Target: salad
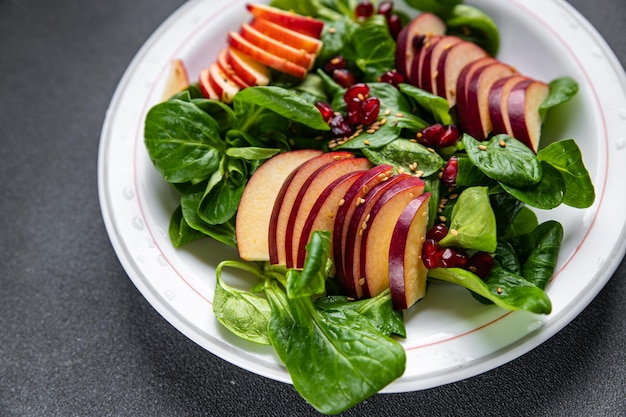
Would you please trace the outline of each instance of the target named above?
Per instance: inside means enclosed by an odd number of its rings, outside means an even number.
[[[533,79],[498,61],[498,30],[492,19],[480,10],[457,1],[414,0],[406,3],[415,9],[410,15],[395,8],[392,2],[275,0],[270,6],[248,5],[252,20],[228,36],[228,47],[197,79],[150,109],[145,122],[145,146],[157,171],[180,192],[180,205],[171,216],[169,233],[173,246],[180,247],[199,238],[210,238],[239,249],[244,260],[225,260],[217,267],[213,308],[217,319],[233,333],[249,341],[272,345],[289,372],[296,390],[318,411],[332,415],[363,401],[402,375],[407,361],[399,339],[407,336],[402,312],[428,293],[426,286],[442,280],[466,287],[477,302],[549,315],[552,306],[545,289],[553,275],[563,234],[562,225],[552,220],[540,224],[533,209],[549,210],[563,204],[578,208],[590,207],[596,195],[576,141],[567,139],[541,147],[537,136],[549,110],[569,100],[577,91],[577,83],[566,76],[545,82]],[[240,216],[253,180],[275,158],[304,150],[313,152],[302,164],[318,155],[346,154],[369,165],[359,165],[359,174],[383,167],[386,173],[381,182],[409,183],[410,199],[424,205],[409,218],[413,237],[391,240],[414,250],[402,260],[422,269],[409,277],[423,284],[423,291],[404,304],[399,303],[395,286],[370,287],[379,274],[363,276],[344,272],[355,269],[342,251],[355,240],[337,239],[336,229],[311,231],[304,235],[306,250],[300,265],[243,255],[244,239]],[[289,60],[272,60],[273,40],[291,35],[303,52]],[[253,279],[246,291],[229,286],[222,277],[224,267],[248,271]],[[522,98],[521,110],[490,100],[491,91]],[[452,51],[460,51],[448,70],[438,72],[436,56],[452,55]],[[463,74],[480,61],[489,81]],[[260,190],[281,189],[292,169],[277,182],[265,181]],[[288,19],[300,19],[298,36],[289,31]],[[248,71],[224,73],[224,61],[229,69],[239,66]],[[453,95],[446,81],[446,73],[455,80]],[[423,222],[414,219],[417,213],[428,213]],[[486,110],[491,126],[482,124]],[[268,199],[270,209],[276,204],[276,197]],[[266,48],[253,47],[263,40]],[[401,278],[407,288],[408,273]]]

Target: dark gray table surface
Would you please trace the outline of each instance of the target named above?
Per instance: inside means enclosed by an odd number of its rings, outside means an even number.
[[[184,1],[180,0],[88,1],[0,0],[0,416],[294,416],[317,415],[294,391],[291,386],[258,376],[225,362],[193,343],[163,319],[134,287],[112,250],[101,216],[97,188],[97,158],[100,132],[111,97],[130,60],[149,36]],[[469,379],[420,392],[377,395],[344,414],[348,416],[626,416],[626,342],[626,266],[624,262],[594,301],[568,326],[539,347],[501,367]],[[570,1],[596,27],[616,53],[622,64],[626,63],[626,4],[624,0]]]

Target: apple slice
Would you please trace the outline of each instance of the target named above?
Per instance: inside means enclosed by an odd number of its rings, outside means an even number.
[[[340,202],[336,216],[332,235],[333,257],[337,274],[339,278],[339,282],[345,294],[358,298],[362,298],[362,291],[360,287],[355,288],[353,280],[345,280],[341,278],[346,276],[344,269],[345,265],[344,260],[345,253],[344,246],[351,218],[358,204],[361,205],[365,197],[371,189],[379,183],[389,180],[393,175],[393,167],[389,165],[384,164],[373,167],[355,181],[348,189]]]
[[[508,114],[508,99],[510,92],[515,85],[521,81],[529,79],[522,75],[515,75],[499,80],[493,84],[489,92],[489,109],[492,125],[492,134],[507,134],[511,136],[513,135]]]
[[[268,67],[254,60],[248,56],[228,46],[226,56],[226,62],[239,77],[242,80],[247,84],[253,86],[264,86],[269,84],[270,78],[270,73]]]
[[[276,24],[266,19],[253,19],[250,26],[265,35],[298,50],[302,50],[308,53],[316,55],[320,52],[323,45],[323,42],[318,38],[312,37],[295,31]]]
[[[420,37],[424,37],[423,40],[427,37],[445,34],[447,28],[445,22],[437,16],[431,13],[421,13],[414,18],[406,25],[402,28],[397,37],[396,52],[396,69],[404,76],[406,80],[410,79],[411,68],[414,57],[419,48],[416,48],[416,43],[420,43]]]
[[[269,260],[268,236],[270,220],[276,198],[277,198],[282,185],[296,168],[307,161],[322,154],[319,150],[306,149],[286,152],[275,155],[264,163],[253,173],[246,186],[241,198],[236,217],[236,235],[239,254],[243,260],[252,261],[265,261]]]
[[[427,58],[430,54],[432,49],[442,37],[442,35],[433,35],[431,36],[426,36],[419,50],[415,52],[409,72],[409,82],[413,85],[422,88],[421,81],[421,75]]]
[[[425,186],[424,181],[416,177],[409,177],[386,191],[384,196],[379,199],[371,210],[370,217],[361,242],[361,257],[360,261],[361,273],[365,280],[363,287],[364,297],[374,297],[389,287],[389,247],[397,242],[392,242],[394,228],[402,212],[410,201],[422,194]]]
[[[206,98],[215,100],[219,100],[220,98],[215,91],[211,85],[211,83],[209,80],[209,72],[210,74],[209,68],[204,68],[200,71],[198,81],[198,85],[201,91]]]
[[[466,118],[468,117],[465,112],[467,108],[467,95],[470,81],[474,73],[486,66],[498,61],[495,58],[487,56],[488,57],[481,58],[466,65],[459,74],[456,86],[456,97],[457,119],[459,126],[465,126],[467,123]]]
[[[422,247],[427,230],[429,216],[428,205],[431,195],[430,193],[424,193],[408,203],[398,218],[393,231],[389,248],[389,259],[388,263],[389,283],[392,301],[395,309],[407,309],[424,296],[426,291],[426,284],[428,271],[421,259]]]
[[[170,69],[162,96],[162,100],[167,100],[175,94],[183,90],[189,86],[189,79],[187,70],[182,60],[180,59],[174,59],[171,63]]]
[[[362,288],[366,279],[362,272],[360,267],[363,254],[361,251],[361,242],[365,235],[365,230],[371,217],[371,213],[373,208],[379,200],[385,196],[387,191],[391,189],[397,190],[396,184],[402,183],[406,179],[411,177],[407,174],[399,174],[392,177],[387,181],[378,184],[371,189],[365,197],[363,203],[357,206],[350,219],[345,240],[342,244],[344,249],[344,262],[343,275],[339,279],[345,282],[352,282],[354,288],[359,289],[349,295],[357,297],[366,296]]]
[[[286,250],[285,246],[289,216],[292,211],[300,190],[307,185],[309,178],[320,168],[340,159],[354,158],[354,153],[343,151],[337,151],[338,152],[323,153],[309,160],[304,163],[289,175],[282,184],[274,203],[269,223],[268,241],[269,249],[269,259],[271,264],[276,265],[286,265]]]
[[[463,106],[459,102],[458,111],[464,114],[463,121],[460,126],[466,133],[478,140],[484,140],[488,137],[492,130],[492,126],[489,109],[489,93],[494,83],[501,79],[517,74],[517,71],[512,67],[499,61],[496,61],[488,65],[481,67],[475,71],[470,80],[466,90],[466,98]]]
[[[347,173],[369,169],[372,165],[367,158],[359,158],[347,157],[344,159],[340,159],[330,163],[320,168],[310,176],[298,191],[291,211],[288,215],[287,227],[285,241],[285,263],[288,268],[293,268],[297,266],[296,261],[298,257],[298,247],[305,222],[311,212],[313,206],[328,184]]]
[[[437,63],[436,80],[436,90],[438,95],[447,99],[450,107],[454,107],[457,101],[457,81],[463,69],[469,64],[477,60],[488,56],[487,52],[476,44],[467,41],[463,41],[454,45],[450,48],[443,51]]]
[[[310,71],[315,61],[315,55],[307,52],[302,49],[297,49],[290,46],[260,32],[247,23],[242,23],[240,31],[241,37],[257,47],[271,54],[305,68]]]
[[[297,32],[316,38],[320,38],[324,27],[324,22],[308,16],[301,15],[288,11],[262,4],[247,4],[247,9],[254,17],[267,20],[276,24]]]
[[[462,39],[456,36],[450,36],[446,35],[440,37],[436,42],[431,45],[427,52],[419,74],[420,84],[420,88],[438,96],[436,79],[438,72],[438,63],[443,52],[448,50],[456,44],[463,41]]]
[[[237,73],[227,61],[228,47],[226,47],[221,49],[218,53],[217,63],[221,71],[228,76],[229,79],[241,89],[251,86],[243,80]]]
[[[213,62],[209,67],[208,79],[209,83],[221,101],[227,103],[231,103],[234,97],[241,89],[228,75],[221,70],[217,62]]]
[[[310,239],[312,232],[317,230],[333,232],[335,220],[339,206],[349,188],[360,176],[364,175],[366,171],[355,171],[343,175],[332,182],[323,190],[311,208],[300,234],[300,239],[297,249],[296,268],[303,268],[306,255],[306,246]],[[332,250],[329,256],[332,261]]]
[[[262,64],[280,71],[302,79],[306,77],[308,69],[302,66],[293,63],[275,55],[253,44],[244,38],[237,32],[230,32],[228,35],[228,42],[230,47],[248,56],[254,60]]]
[[[512,132],[512,136],[524,143],[535,152],[537,152],[541,134],[542,120],[539,111],[540,106],[549,94],[550,86],[543,82],[535,80],[524,80],[515,85],[509,95],[508,100],[508,116],[510,121]]]

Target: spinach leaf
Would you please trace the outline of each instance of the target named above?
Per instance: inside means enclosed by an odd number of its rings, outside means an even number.
[[[463,142],[470,160],[487,176],[501,183],[515,187],[523,187],[539,183],[542,177],[542,168],[533,151],[519,141],[505,134],[497,135],[487,141],[478,141],[465,133],[463,137]]]
[[[296,122],[316,130],[325,131],[329,130],[329,126],[324,120],[317,108],[311,103],[304,100],[289,90],[284,88],[273,86],[262,86],[258,87],[250,87],[243,90],[236,94],[233,100],[233,107],[237,118],[237,122],[235,128],[242,131],[248,131],[261,115],[267,118],[267,112],[271,112],[280,116],[284,119],[279,125],[287,125],[287,122]]]
[[[346,296],[334,295],[320,298],[315,301],[316,307],[326,310],[340,310],[347,309],[352,310],[368,318],[376,328],[384,334],[388,336],[395,334],[403,338],[406,338],[406,329],[402,312],[393,309],[393,305],[390,290],[388,289],[374,297],[355,301]]]
[[[172,183],[181,183],[205,178],[217,168],[225,146],[220,137],[219,127],[214,119],[194,104],[186,101],[176,99],[157,104],[150,109],[145,119],[144,137],[145,145],[149,155],[155,167],[165,180]]]
[[[517,254],[515,250],[511,244],[505,241],[498,241],[497,249],[494,255],[494,259],[500,267],[508,271],[518,275],[522,275],[522,271]]]
[[[266,299],[227,285],[222,281],[222,269],[226,267],[232,267],[249,272],[258,277],[261,276],[261,271],[256,268],[237,261],[223,261],[216,267],[216,284],[213,302],[213,312],[218,321],[237,336],[249,341],[267,345],[271,343],[268,334],[268,326],[271,314],[270,306]]]
[[[510,241],[517,254],[522,264],[522,274],[524,278],[538,287],[544,289],[553,275],[558,259],[559,252],[563,238],[563,229],[561,224],[556,221],[546,221],[538,226],[534,231],[528,234],[516,237]]]
[[[503,240],[507,240],[517,236],[532,232],[538,225],[538,219],[536,213],[524,205],[519,211],[507,228],[505,232],[501,237]]]
[[[560,205],[563,201],[565,190],[565,183],[563,177],[559,171],[546,162],[541,162],[543,175],[540,182],[531,186],[518,188],[502,183],[499,184],[504,190],[521,201],[533,207],[547,210],[552,209]]]
[[[457,172],[456,183],[457,187],[468,187],[482,185],[488,185],[493,180],[491,180],[477,168],[465,154],[457,154]]]
[[[286,288],[289,298],[319,295],[324,293],[325,289],[325,283],[333,264],[329,260],[329,255],[331,248],[331,243],[330,232],[326,231],[314,231],[311,236],[310,240],[306,247],[307,252],[304,267],[302,271],[292,270],[288,271]]]
[[[413,99],[417,104],[420,107],[430,114],[431,114],[435,123],[440,123],[444,125],[448,125],[452,123],[452,118],[450,114],[450,108],[446,99],[435,95],[423,90],[409,84],[400,84],[399,87],[401,92]]]
[[[451,13],[455,6],[463,2],[463,0],[406,0],[407,4],[412,7],[423,12],[430,12],[436,14],[440,16],[447,16]]]
[[[572,139],[552,143],[546,147],[538,151],[537,158],[541,161],[547,162],[561,173],[565,186],[563,198],[563,203],[576,208],[586,208],[591,206],[595,199],[595,190],[589,174],[584,164],[581,152],[576,142]]]
[[[578,83],[570,77],[560,77],[550,82],[550,88],[548,97],[540,104],[539,112],[544,120],[549,109],[568,101],[578,93],[579,89]]]
[[[459,4],[452,9],[451,15],[445,16],[445,22],[447,26],[447,35],[455,35],[479,45],[488,53],[492,56],[496,56],[498,52],[499,48],[500,39],[498,27],[492,18],[487,14],[476,7],[464,4]]]
[[[384,72],[389,71],[395,68],[395,54],[396,44],[390,34],[386,20],[383,15],[375,15],[356,26],[351,35],[352,44],[354,51],[354,56],[345,58],[356,63],[357,67],[362,71],[364,82],[375,82]]]
[[[497,230],[497,234],[499,237],[504,235],[507,230],[524,205],[523,203],[507,193],[495,193],[490,196],[490,199],[493,210],[496,217]]]
[[[429,277],[463,286],[479,296],[507,310],[524,310],[539,314],[549,314],[552,308],[550,299],[544,291],[519,275],[501,268],[494,268],[485,282],[468,270],[457,268],[435,268],[429,270]]]
[[[399,138],[380,148],[363,148],[362,152],[374,165],[387,164],[397,168],[401,168],[406,172],[422,171],[422,176],[428,176],[439,172],[440,168],[444,165],[443,159],[435,152],[431,152],[421,144],[404,139]]]
[[[316,308],[310,297],[289,298],[274,280],[268,283],[265,290],[272,312],[268,328],[270,341],[289,372],[295,388],[301,396],[320,412],[328,414],[338,413],[359,403],[373,395],[404,373],[406,362],[405,352],[401,345],[391,338],[381,333],[365,316],[350,310],[325,310]]]
[[[199,231],[189,226],[183,216],[180,204],[171,215],[168,228],[168,234],[173,246],[177,248],[196,240],[206,237],[206,234]]]
[[[459,195],[452,212],[448,234],[444,238],[440,240],[439,245],[446,247],[461,247],[467,249],[473,249],[488,252],[494,252],[497,244],[496,221],[495,216],[490,203],[487,187],[472,187],[466,189]]]

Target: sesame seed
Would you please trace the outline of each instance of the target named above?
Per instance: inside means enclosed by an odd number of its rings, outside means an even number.
[[[386,109],[384,113],[385,116],[389,116],[391,114],[391,110],[390,109]]]
[[[371,128],[366,131],[368,134],[372,134],[375,133],[376,130],[372,128]]]
[[[498,287],[497,289],[497,293],[500,294],[502,294],[503,291],[501,287]]]
[[[504,148],[505,146],[506,148],[506,142],[502,139],[499,140],[499,145]]]
[[[382,118],[384,119],[380,120],[379,125],[381,125],[381,126],[386,124],[387,123],[387,119],[386,118]]]
[[[402,113],[398,112],[399,113],[395,113],[395,116],[400,118],[406,116]]]
[[[442,222],[445,222],[447,220],[445,216],[439,216],[439,220]]]
[[[455,236],[455,237],[459,235],[459,232],[455,229],[450,229],[450,233],[454,236]]]
[[[457,198],[458,198],[458,194],[450,194],[449,197],[449,199],[453,200]]]
[[[364,285],[365,283],[365,279],[363,276],[361,279],[360,277],[359,284],[360,285]]]
[[[431,153],[435,153],[436,151],[432,148],[431,149],[430,147],[426,149]]]
[[[479,144],[478,149],[483,151],[487,149],[488,148],[484,145],[480,145]]]
[[[415,172],[415,176],[418,177],[422,177],[424,175],[424,171],[420,170],[419,170]]]
[[[331,34],[332,34],[336,33],[336,29],[334,27],[330,27],[328,32]]]
[[[364,140],[364,144],[367,146],[369,146],[370,145],[370,141],[366,140]]]
[[[341,198],[343,199],[339,200],[338,204],[339,206],[343,206],[345,203],[345,199]]]

